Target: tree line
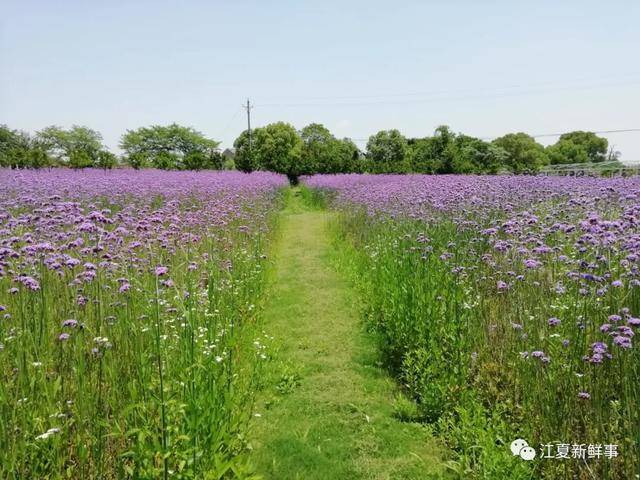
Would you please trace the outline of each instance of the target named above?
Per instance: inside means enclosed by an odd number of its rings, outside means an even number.
[[[203,134],[192,128],[172,124],[167,126],[156,125],[127,131],[122,137],[119,145],[123,152],[121,158],[109,151],[103,143],[102,135],[98,131],[82,126],[75,125],[68,129],[52,126],[43,129],[32,135],[0,124],[0,167],[19,168],[34,168],[64,166],[75,168],[93,167],[106,169],[121,165],[128,165],[134,168],[148,168],[192,170],[209,169],[222,169],[224,165],[223,157],[219,149],[219,142],[206,138]]]
[[[217,141],[210,139],[195,129],[175,124],[165,126],[155,125],[126,131],[119,145],[123,152],[120,158],[107,149],[99,132],[83,126],[73,126],[67,129],[50,126],[31,135],[0,124],[0,167],[19,168],[38,168],[56,166],[110,168],[121,165],[128,165],[134,168],[155,168],[171,170],[191,170],[234,168],[244,171],[267,170],[286,174],[294,183],[299,175],[319,173],[396,173],[459,174],[534,173],[546,165],[581,163],[596,163],[617,159],[619,153],[609,150],[608,140],[591,132],[575,131],[561,135],[555,144],[545,147],[527,133],[512,133],[490,141],[454,132],[447,126],[438,126],[433,135],[420,138],[406,138],[397,130],[383,130],[369,137],[364,153],[348,138],[337,139],[324,125],[313,123],[299,130],[284,122],[276,122],[240,134],[234,143],[234,150],[221,152]]]
[[[22,131],[12,130],[4,125],[0,125],[0,167],[19,168],[38,168],[54,166],[67,166],[75,168],[95,167],[110,168],[116,165],[118,160],[116,155],[106,149],[102,142],[102,136],[97,132],[89,128],[80,126],[74,126],[68,129],[64,129],[54,126],[48,127],[32,135]]]
[[[421,138],[406,138],[397,130],[383,130],[369,137],[365,152],[361,152],[349,138],[337,139],[325,126],[318,124],[307,125],[299,132],[292,126],[281,121],[254,130],[250,139],[248,131],[244,131],[234,142],[236,167],[244,171],[269,170],[287,174],[294,181],[299,175],[318,173],[400,173],[461,174],[534,173],[544,166],[550,164],[597,163],[607,160],[617,160],[619,153],[610,151],[607,139],[590,132],[576,131],[561,135],[556,143],[545,148],[531,136],[525,133],[508,134],[491,141],[452,132],[448,126],[439,126],[432,136]]]

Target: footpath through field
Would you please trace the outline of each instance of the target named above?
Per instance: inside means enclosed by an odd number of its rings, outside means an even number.
[[[280,236],[274,252],[275,269],[265,310],[264,331],[274,336],[278,351],[269,369],[261,399],[255,407],[260,416],[255,419],[251,435],[255,468],[265,479],[278,480],[428,479],[438,478],[443,469],[439,448],[427,429],[419,424],[404,423],[393,417],[393,404],[397,389],[395,383],[377,364],[376,347],[373,340],[363,329],[358,317],[355,291],[332,267],[330,234],[327,229],[332,213],[308,209],[295,189],[290,192],[282,220]]]

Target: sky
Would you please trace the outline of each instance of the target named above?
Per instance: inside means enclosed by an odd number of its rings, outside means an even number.
[[[640,129],[640,1],[498,1],[329,0],[139,1],[4,0],[0,20],[0,124],[32,132],[53,124],[61,126],[85,125],[102,132],[105,144],[117,153],[120,136],[128,129],[175,122],[193,127],[228,147],[246,126],[246,114],[241,105],[250,98],[252,127],[283,120],[299,128],[313,122],[325,124],[337,137],[353,137],[363,149],[369,136],[380,130],[396,128],[409,137],[430,136],[438,125],[448,124],[454,131],[489,139],[520,130],[535,135],[580,130]],[[640,161],[640,131],[604,134],[625,161]],[[557,137],[540,137],[542,144],[554,143]]]

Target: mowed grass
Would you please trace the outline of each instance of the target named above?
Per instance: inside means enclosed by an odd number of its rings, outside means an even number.
[[[282,220],[280,238],[274,247],[275,265],[264,316],[264,327],[279,346],[263,383],[262,397],[256,406],[257,416],[250,440],[254,450],[253,458],[257,471],[267,479],[417,479],[440,478],[444,470],[440,449],[426,426],[398,420],[394,414],[399,392],[380,364],[374,339],[364,331],[358,315],[357,299],[353,289],[331,266],[332,248],[327,228],[333,214],[307,207],[299,190],[292,190]]]

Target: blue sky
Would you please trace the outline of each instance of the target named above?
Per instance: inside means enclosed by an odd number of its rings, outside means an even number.
[[[32,132],[48,125],[84,124],[102,132],[106,144],[116,152],[120,135],[128,128],[174,122],[190,125],[229,146],[247,123],[241,104],[249,97],[256,105],[251,118],[255,127],[280,119],[300,128],[311,122],[322,122],[338,136],[365,139],[380,129],[397,128],[407,136],[429,136],[437,125],[448,124],[453,130],[485,138],[517,131],[539,134],[581,129],[598,130],[640,128],[640,65],[637,60],[640,43],[640,3],[632,1],[411,1],[162,1],[57,1],[4,0],[0,22],[0,123]],[[640,160],[640,132],[606,135],[627,160]],[[555,138],[541,138],[542,143],[554,142]]]

